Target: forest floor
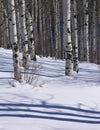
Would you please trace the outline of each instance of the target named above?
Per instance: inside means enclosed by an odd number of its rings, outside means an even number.
[[[48,58],[43,57],[41,58],[37,56],[37,61],[36,63],[29,61],[29,63],[31,66],[30,71],[25,71],[21,66],[23,80],[20,83],[13,80],[13,69],[12,52],[11,50],[7,50],[0,48],[0,130],[100,130],[100,70],[98,65],[84,62],[79,63],[79,73],[75,73],[73,77],[70,78],[65,76],[65,61],[61,60],[56,60],[52,58],[48,57]],[[27,83],[24,81],[26,79]]]

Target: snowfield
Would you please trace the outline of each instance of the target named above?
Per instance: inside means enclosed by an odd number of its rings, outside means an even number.
[[[7,50],[0,48],[0,130],[100,130],[100,69],[98,65],[83,62],[79,64],[79,74],[75,73],[74,76],[70,78],[65,76],[64,70],[65,68],[65,61],[60,60],[56,60],[49,57],[47,58],[43,58],[37,57],[37,62],[35,65],[40,66],[35,69],[35,77],[33,74],[33,79],[34,79],[30,85],[23,82],[20,83],[13,80],[13,69],[12,54],[11,50]],[[32,65],[34,65],[33,61],[29,63]],[[30,70],[28,76],[32,75]],[[27,78],[27,74],[22,76]],[[23,73],[23,67],[22,69],[22,75]]]

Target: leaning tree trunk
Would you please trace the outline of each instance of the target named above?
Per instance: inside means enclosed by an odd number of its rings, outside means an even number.
[[[73,59],[72,48],[71,33],[71,12],[70,7],[71,9],[71,4],[70,0],[67,0],[67,2],[66,4],[66,0],[63,0],[63,8],[67,8],[67,10],[66,11],[68,12],[63,12],[64,14],[63,15],[66,13],[67,13],[67,19],[66,23],[67,31],[67,37],[66,35],[67,38],[65,52],[65,58],[66,62],[65,69],[65,74],[68,76],[73,76]]]
[[[15,7],[14,9],[15,5],[14,0],[8,0],[7,4],[8,2],[8,16],[9,24],[9,28],[11,32],[10,33],[10,41],[12,46],[13,54],[13,59],[14,73],[14,79],[19,80],[21,79],[20,62],[19,57],[19,50],[17,40],[17,33],[16,24],[16,20]]]

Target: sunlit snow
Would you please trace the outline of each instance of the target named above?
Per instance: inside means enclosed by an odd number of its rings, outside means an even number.
[[[37,56],[37,63],[34,64],[38,66],[35,75],[35,80],[33,76],[34,81],[30,85],[23,81],[19,83],[13,80],[13,69],[12,54],[11,50],[6,50],[1,48],[0,51],[0,130],[100,130],[100,69],[99,65],[82,62],[79,65],[79,74],[75,73],[74,76],[70,78],[65,76],[65,60],[56,60],[50,57],[46,58],[45,57],[41,58]],[[28,76],[32,75],[30,71]],[[24,73],[22,67],[22,75]],[[35,63],[30,62],[31,65]]]

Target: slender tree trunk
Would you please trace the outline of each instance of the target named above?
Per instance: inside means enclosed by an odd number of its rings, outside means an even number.
[[[28,40],[26,26],[25,20],[26,22],[25,15],[25,0],[19,0],[19,9],[20,17],[20,21],[21,35],[21,39],[23,54],[23,63],[22,64],[25,69],[28,69],[29,65],[28,64]]]
[[[16,18],[17,30],[17,37],[18,41],[19,51],[22,52],[21,41],[21,37],[20,33],[21,35],[20,24],[19,11],[18,4],[18,0],[15,0],[15,5],[16,9],[15,7],[16,11]]]
[[[78,45],[79,49],[78,50],[79,56],[79,60],[82,61],[84,60],[84,45],[83,47],[84,38],[83,34],[84,30],[84,23],[83,10],[83,1],[81,0],[79,1],[77,0],[77,18],[78,24],[77,22],[78,30]]]
[[[50,56],[53,57],[54,56],[53,53],[54,53],[53,50],[53,42],[52,29],[52,19],[51,12],[51,8],[50,11],[50,17],[49,15],[50,22],[50,26],[49,24],[50,28],[50,49],[51,47],[50,52]]]
[[[67,12],[67,9],[66,8],[67,8],[67,3],[66,0],[63,0],[63,45],[64,45],[64,49],[65,49],[66,46],[66,42],[67,42],[67,26],[66,27],[67,13],[66,13]],[[65,52],[64,52],[64,58],[65,58]],[[65,50],[64,50],[65,51]]]
[[[73,51],[73,55],[74,67],[74,71],[78,72],[79,68],[78,70],[78,41],[77,28],[77,13],[76,0],[71,0],[71,5],[72,11],[71,12],[72,18],[71,22],[72,20],[72,37]]]
[[[63,0],[61,1],[59,1],[59,34],[60,48],[60,59],[64,59],[64,52],[62,51],[64,51],[63,38]]]
[[[14,73],[14,79],[19,80],[21,79],[20,65],[19,54],[19,50],[17,40],[17,31],[16,24],[16,20],[15,7],[14,9],[15,5],[14,0],[8,0],[7,4],[8,2],[8,12],[9,24],[9,28],[11,32],[10,33],[10,41],[12,46],[13,54],[13,59]]]
[[[50,49],[50,53],[49,51],[50,55],[49,53],[50,57],[53,57],[53,51],[52,53],[53,49],[53,43],[52,30],[52,19],[51,15],[52,5],[52,1],[50,1],[49,14],[48,13],[49,17],[48,20],[49,18],[49,37]]]
[[[58,56],[59,47],[59,43],[58,34],[59,36],[58,31],[59,33],[58,28],[58,0],[54,0],[54,8],[55,12],[54,10],[55,22],[55,57],[57,60]]]
[[[100,32],[99,34],[100,30],[100,10],[99,1],[96,1],[96,63],[100,64]]]
[[[27,25],[28,38],[28,42],[29,46],[28,44],[29,48],[29,52],[31,59],[32,60],[36,61],[35,48],[33,36],[33,32],[32,19],[30,12],[27,10],[26,17],[27,21],[26,19]]]
[[[93,0],[93,43],[92,48],[93,58],[93,62],[96,62],[96,2],[97,1]]]
[[[67,0],[67,6],[66,4],[66,0],[63,0],[63,8],[67,8],[66,12],[65,11],[63,15],[65,15],[65,13],[67,13],[67,19],[66,23],[67,31],[67,37],[66,35],[67,38],[65,52],[65,58],[66,62],[65,69],[65,74],[68,76],[73,76],[73,59],[72,48],[71,33],[71,9],[70,11],[71,7],[71,1],[69,0]]]
[[[43,32],[42,31],[43,35],[43,56],[46,56],[46,45],[45,47],[46,43],[46,29],[45,25],[46,27],[46,22],[45,18],[46,14],[46,4],[45,4],[41,4],[43,5],[42,10],[43,11],[42,14],[42,22],[43,26],[42,24]],[[45,1],[45,0],[44,1],[42,0],[44,3],[45,3]]]
[[[37,36],[38,38],[37,34],[38,36],[37,29],[37,23],[38,11],[38,7],[37,0],[32,0],[32,18],[33,32],[33,36],[34,44],[36,52],[37,54],[38,52],[38,51],[37,47],[38,49],[37,41]]]
[[[3,26],[4,20],[4,15],[3,17],[4,13],[3,2],[0,0],[0,47],[4,47],[3,38],[3,30],[4,30]]]
[[[88,25],[89,18],[88,11],[88,0],[83,0],[83,5],[84,9],[83,7],[84,11],[84,60],[89,62],[89,25],[88,27],[89,23]]]
[[[0,1],[0,47],[7,48],[8,46],[8,27],[7,20],[8,22],[6,15],[7,17],[7,12],[4,6],[4,2],[1,0]]]
[[[40,48],[40,52],[42,56],[43,54],[43,46],[44,48],[43,39],[43,18],[42,20],[43,9],[42,0],[39,0],[39,34]]]

